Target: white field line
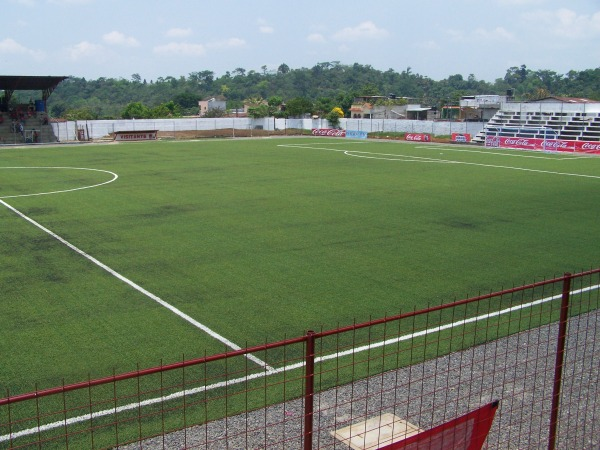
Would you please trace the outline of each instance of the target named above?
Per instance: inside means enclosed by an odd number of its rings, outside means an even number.
[[[458,161],[439,158],[422,157],[413,155],[393,154],[380,153],[359,151],[306,146],[301,144],[291,145],[285,145],[281,144],[280,147],[302,148],[307,149],[340,152],[346,155],[359,158],[384,160],[388,161],[411,162],[434,163],[440,163],[466,165],[502,169],[513,170],[554,175],[578,177],[585,178],[600,179],[600,176],[553,171],[537,169],[531,169],[519,167],[468,162]],[[514,155],[515,157],[521,155]]]
[[[88,168],[66,167],[41,167],[0,167],[0,169],[58,169],[81,170],[101,172],[106,173],[112,175],[112,179],[98,184],[86,186],[64,190],[26,194],[16,195],[0,196],[0,199],[24,197],[34,196],[45,195],[70,192],[80,190],[93,188],[108,184],[115,181],[119,176],[113,172],[105,170]]]
[[[305,365],[304,361],[294,364],[226,381],[177,392],[171,394],[96,412],[82,415],[46,424],[33,428],[22,430],[5,435],[0,435],[0,442],[17,439],[21,437],[75,424],[146,406],[149,406],[215,389],[242,383],[292,370],[301,368]],[[339,358],[408,340],[461,326],[470,323],[478,322],[552,301],[561,298],[562,294],[558,294],[528,303],[514,306],[505,309],[458,321],[409,334],[344,351],[315,358],[315,363],[321,363],[328,360]],[[570,291],[571,295],[575,295],[599,289],[600,284]]]
[[[241,347],[211,329],[183,312],[119,273],[95,258],[85,252],[50,230],[24,214],[1,199],[0,203],[13,212],[33,225],[51,236],[69,248],[90,261],[107,272],[111,275],[125,283],[139,292],[172,312],[181,318],[207,334],[211,337],[223,343],[231,349],[237,350],[241,349]],[[248,359],[269,371],[274,370],[268,364],[252,355],[246,355]]]

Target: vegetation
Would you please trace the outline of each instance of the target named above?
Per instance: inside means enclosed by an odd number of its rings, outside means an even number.
[[[49,111],[53,117],[88,119],[140,117],[171,117],[180,115],[197,115],[198,101],[209,96],[222,95],[227,97],[227,108],[241,108],[246,99],[256,100],[252,114],[262,117],[269,115],[295,116],[308,113],[325,116],[335,107],[341,107],[347,117],[354,97],[360,95],[394,95],[413,99],[418,103],[434,107],[456,104],[462,95],[491,94],[504,94],[511,88],[517,100],[529,100],[551,95],[589,98],[600,100],[600,68],[558,74],[550,70],[530,70],[524,65],[509,68],[503,77],[491,82],[478,80],[471,74],[465,78],[459,73],[439,81],[413,72],[410,67],[399,73],[391,69],[380,71],[368,65],[354,64],[347,66],[336,61],[319,63],[311,68],[292,69],[284,63],[275,71],[269,72],[264,65],[260,72],[238,68],[219,77],[213,71],[205,70],[177,78],[170,76],[148,81],[133,73],[130,80],[124,79],[101,78],[94,80],[72,77],[61,83],[49,99]],[[277,105],[272,104],[271,99],[280,99]],[[20,93],[28,100],[30,93]],[[277,108],[285,102],[284,110]]]

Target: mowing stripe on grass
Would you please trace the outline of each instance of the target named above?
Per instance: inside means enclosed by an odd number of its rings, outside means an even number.
[[[172,312],[181,318],[204,332],[213,338],[223,343],[230,348],[236,350],[242,349],[241,347],[211,329],[160,298],[114,270],[69,242],[63,238],[24,214],[1,199],[0,203],[13,212],[33,225],[51,236],[69,248],[90,261],[110,274],[133,288],[139,292]],[[245,356],[253,362],[269,371],[274,370],[268,364],[252,355],[249,354]]]
[[[6,435],[0,435],[0,442],[11,440],[26,436],[51,430],[57,428],[74,424],[142,407],[157,404],[189,395],[194,395],[207,391],[242,383],[247,383],[248,381],[278,374],[283,372],[302,368],[305,364],[304,361],[279,368],[253,374],[238,378],[173,393],[168,395],[100,411],[70,418],[63,420],[42,425],[38,427],[19,431]],[[343,352],[339,352],[315,358],[315,363],[321,363],[327,360],[335,359],[370,350],[376,348],[400,342],[454,328],[467,324],[485,320],[559,299],[563,293],[543,298],[529,303],[518,305],[493,312],[420,331],[348,350]],[[600,284],[574,290],[569,293],[575,295],[600,289]]]

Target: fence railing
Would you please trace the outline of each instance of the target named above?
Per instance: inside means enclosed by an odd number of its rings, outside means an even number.
[[[398,429],[426,430],[443,424],[497,399],[500,404],[487,440],[487,448],[566,448],[591,449],[600,447],[600,343],[600,269],[595,269],[388,317],[330,330],[309,331],[303,336],[229,352],[43,390],[20,394],[6,392],[0,403],[0,448],[123,448],[130,444],[134,448],[348,448],[351,439],[355,449],[368,441],[377,447],[403,436]],[[384,420],[397,426],[391,438],[384,431]]]

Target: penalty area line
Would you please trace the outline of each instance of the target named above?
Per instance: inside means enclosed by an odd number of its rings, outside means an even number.
[[[247,382],[251,380],[258,379],[292,370],[300,369],[306,365],[303,361],[278,368],[256,373],[235,379],[219,382],[206,386],[202,386],[173,393],[165,396],[157,397],[113,408],[86,414],[46,424],[33,428],[18,431],[5,435],[0,435],[0,442],[16,439],[25,436],[43,432],[53,429],[91,420],[97,418],[107,416],[129,410],[133,410],[145,406],[149,406],[184,397],[197,394],[216,389]],[[529,308],[562,298],[562,293],[523,304],[438,326],[367,345],[314,358],[315,364],[367,351],[380,347],[390,345],[465,325],[481,321]],[[571,291],[571,296],[600,289],[600,283]]]
[[[600,176],[537,169],[511,166],[460,161],[447,159],[423,157],[424,156],[396,154],[388,154],[355,150],[343,149],[336,149],[317,147],[302,146],[298,145],[278,145],[281,147],[339,152],[347,156],[356,157],[367,159],[404,162],[417,162],[442,163],[499,169],[513,170],[520,171],[552,175],[575,177],[594,179],[600,179]],[[387,158],[382,156],[393,156],[393,158]],[[424,149],[429,147],[420,147]]]
[[[0,203],[13,212],[31,224],[38,228],[105,271],[147,297],[154,301],[197,328],[203,331],[211,337],[221,342],[233,350],[240,350],[241,347],[208,327],[162,299],[116,271],[92,256],[80,249],[63,238],[21,212],[4,201],[0,198]],[[274,369],[263,361],[253,355],[249,354],[246,357],[253,362],[269,371]]]

